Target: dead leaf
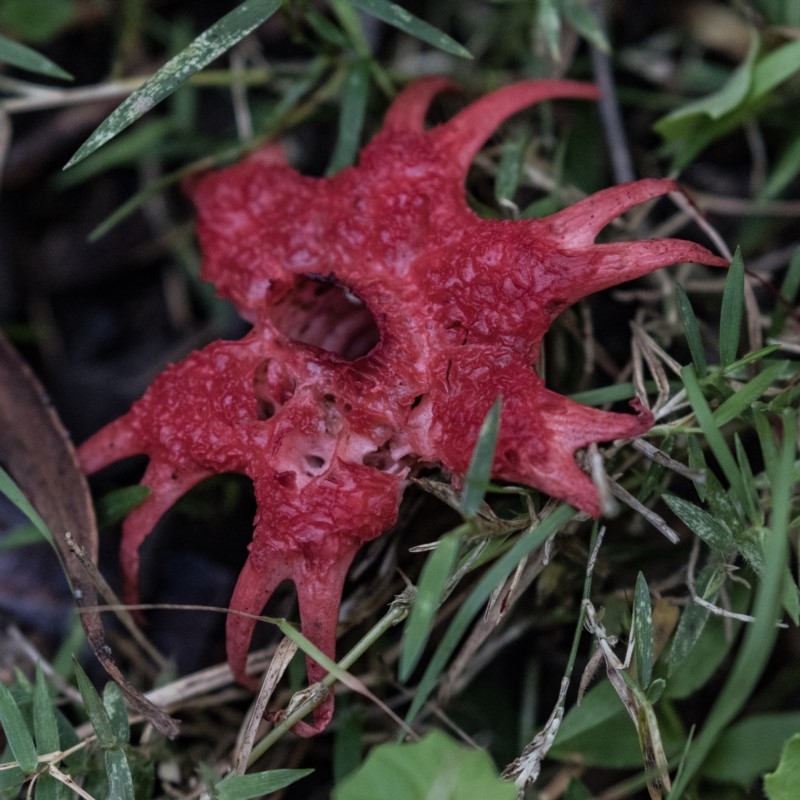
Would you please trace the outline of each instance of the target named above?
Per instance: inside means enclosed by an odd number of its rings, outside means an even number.
[[[80,561],[67,544],[66,535],[70,533],[81,549],[95,564],[97,560],[97,528],[90,494],[84,474],[80,469],[69,437],[41,386],[14,349],[0,332],[0,461],[44,521],[51,533],[78,606],[82,608],[81,618],[90,646],[107,673],[119,684],[131,706],[166,736],[173,738],[178,734],[178,722],[149,701],[124,678],[112,656],[111,649],[106,642],[100,613],[91,609],[97,606],[97,591]]]

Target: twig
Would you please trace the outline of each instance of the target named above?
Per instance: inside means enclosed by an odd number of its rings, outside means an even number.
[[[277,647],[263,681],[259,693],[248,714],[247,721],[241,735],[241,741],[237,743],[235,765],[232,773],[240,775],[245,773],[254,744],[269,701],[278,683],[298,649],[298,645],[285,637]]]
[[[114,609],[123,625],[135,640],[157,665],[162,669],[168,665],[168,661],[143,634],[128,609],[121,601],[102,575],[94,563],[70,532],[65,532],[65,539],[68,546],[82,565],[98,593],[107,600]],[[88,607],[80,610],[87,611]]]
[[[645,439],[639,438],[631,440],[631,446],[635,449],[644,454],[647,458],[696,483],[704,483],[706,478],[706,473],[702,470],[692,468],[674,459]]]
[[[645,506],[613,479],[609,478],[609,486],[613,494],[624,503],[632,508],[641,515],[654,527],[671,542],[675,544],[679,543],[680,539],[678,535],[666,522],[660,515]]]

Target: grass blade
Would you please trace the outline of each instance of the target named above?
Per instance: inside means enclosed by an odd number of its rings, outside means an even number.
[[[720,430],[714,419],[713,414],[702,392],[693,365],[687,365],[680,370],[689,401],[694,411],[695,415],[712,451],[725,475],[736,497],[742,497],[744,492],[743,482],[736,463]]]
[[[282,789],[311,774],[314,769],[277,769],[264,772],[241,775],[230,775],[218,783],[215,788],[216,796],[221,800],[251,800]]]
[[[561,505],[548,517],[535,528],[530,529],[517,540],[512,548],[499,558],[483,576],[464,604],[459,608],[426,669],[406,717],[406,722],[411,723],[423,706],[435,686],[441,672],[457,646],[468,626],[486,602],[493,591],[508,575],[520,561],[562,528],[571,519],[575,512],[570,506]]]
[[[37,664],[33,697],[33,726],[37,752],[43,754],[55,752],[60,749],[60,742],[56,717],[52,698],[48,689],[41,667]]]
[[[469,468],[465,477],[464,488],[460,501],[460,511],[467,520],[475,517],[486,493],[489,483],[499,429],[502,404],[502,398],[498,397],[487,414],[481,426],[472,456]]]
[[[357,59],[349,69],[345,81],[342,105],[340,110],[337,141],[327,171],[328,177],[354,163],[361,139],[366,109],[369,86],[369,62],[365,59]]]
[[[744,413],[767,389],[776,384],[779,377],[785,370],[789,362],[779,361],[766,368],[750,381],[740,388],[730,397],[721,404],[713,413],[714,420],[718,426],[722,426]]]
[[[191,44],[170,60],[149,79],[132,93],[113,113],[103,121],[66,164],[65,169],[81,161],[150,110],[158,103],[167,97],[193,75],[235,45],[276,12],[281,5],[281,0],[246,0],[193,40]]]
[[[701,508],[679,497],[665,494],[663,498],[667,505],[681,520],[684,524],[713,550],[719,553],[724,557],[729,557],[736,549],[734,537],[730,530],[716,518]]]
[[[511,203],[519,185],[520,180],[527,137],[521,132],[504,142],[495,180],[494,195],[498,203],[507,207]]]
[[[130,766],[125,751],[119,747],[105,750],[104,755],[105,768],[108,784],[108,792],[107,797],[117,800],[135,800],[135,796]]]
[[[33,740],[12,694],[4,684],[0,684],[0,723],[11,751],[21,770],[28,774],[34,773],[37,767],[37,755]]]
[[[76,680],[84,704],[84,708],[95,731],[99,745],[105,749],[117,748],[119,744],[111,721],[99,695],[79,663],[75,660],[74,665]]]
[[[107,713],[113,733],[120,744],[125,744],[129,742],[130,738],[130,729],[127,710],[121,690],[114,682],[108,682],[105,686],[103,692],[103,705]]]
[[[688,296],[682,286],[676,283],[675,288],[675,294],[678,310],[684,329],[692,360],[700,377],[704,377],[707,373],[707,366],[701,334],[698,322]]]
[[[416,597],[403,631],[403,643],[398,670],[398,677],[405,682],[414,669],[426,645],[447,581],[451,574],[459,551],[461,540],[457,533],[451,532],[443,537],[434,551],[427,559],[420,575]]]
[[[793,255],[788,269],[785,275],[780,288],[780,296],[774,312],[769,330],[769,336],[778,336],[783,332],[786,321],[793,309],[796,296],[800,288],[800,248],[798,248]]]
[[[649,685],[652,677],[653,655],[653,632],[652,609],[649,590],[643,574],[639,571],[636,581],[634,603],[634,616],[633,621],[635,640],[635,650],[638,684],[645,691]]]
[[[769,533],[765,540],[765,568],[756,593],[753,611],[756,620],[746,628],[742,644],[728,679],[718,696],[702,730],[688,754],[681,775],[677,778],[668,800],[678,800],[700,768],[723,730],[738,713],[755,687],[772,653],[778,630],[776,624],[783,594],[783,580],[788,559],[788,533],[791,503],[792,465],[796,456],[797,419],[794,412],[787,412],[783,418],[783,437],[778,459],[769,475],[773,499]]]
[[[45,56],[22,44],[0,35],[0,61],[27,71],[65,80],[74,80],[73,76]]]
[[[387,0],[350,0],[352,5],[365,13],[401,30],[406,33],[437,48],[456,56],[472,59],[472,54],[464,47],[445,33],[417,17],[398,5]]]
[[[36,510],[31,504],[7,472],[0,465],[0,494],[2,494],[26,516],[47,541],[53,544],[53,536],[45,522]]]
[[[745,448],[738,433],[735,437],[735,445],[737,461],[745,492],[741,500],[746,510],[748,516],[754,525],[760,525],[764,523],[760,511],[758,491],[756,486],[754,474]]]
[[[720,362],[723,367],[730,365],[735,359],[741,335],[742,320],[744,311],[744,266],[741,252],[738,247],[731,262],[726,279],[723,294],[720,321]]]

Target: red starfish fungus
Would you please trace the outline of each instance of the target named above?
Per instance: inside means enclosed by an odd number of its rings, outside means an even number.
[[[226,170],[202,176],[189,188],[199,212],[199,233],[204,252],[203,274],[254,326],[241,341],[217,341],[164,371],[129,412],[97,433],[79,448],[83,466],[89,474],[123,457],[144,453],[151,459],[142,480],[153,492],[124,522],[121,557],[126,600],[137,600],[138,549],[164,511],[200,480],[221,472],[240,472],[253,479],[258,507],[250,553],[232,596],[231,609],[258,615],[275,588],[286,579],[295,582],[304,634],[325,653],[333,656],[338,611],[344,576],[359,546],[393,526],[408,474],[419,464],[439,464],[455,476],[465,472],[481,422],[498,394],[505,402],[492,477],[535,487],[595,516],[602,512],[596,487],[574,460],[575,451],[592,443],[639,435],[653,423],[650,413],[639,407],[636,415],[596,411],[546,389],[535,369],[542,338],[556,315],[581,297],[679,261],[725,266],[726,262],[695,243],[671,239],[595,245],[598,231],[631,207],[677,189],[671,180],[643,180],[602,191],[548,218],[513,221],[479,219],[466,204],[464,183],[472,159],[499,122],[537,101],[554,97],[596,98],[594,86],[566,81],[529,81],[503,88],[475,102],[446,123],[425,131],[423,118],[434,95],[448,85],[443,78],[417,80],[396,98],[381,132],[362,150],[359,165],[323,179],[300,176],[269,148]],[[245,660],[255,622],[232,614],[227,621],[228,658],[236,679],[246,684]],[[306,735],[323,729],[332,716],[330,697],[297,732]],[[308,679],[318,681],[326,671],[309,658]]]

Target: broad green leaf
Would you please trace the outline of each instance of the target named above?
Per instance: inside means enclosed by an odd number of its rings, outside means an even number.
[[[654,127],[667,138],[676,154],[674,169],[681,170],[712,142],[739,127],[758,111],[773,89],[800,69],[800,42],[794,41],[782,46],[758,59],[753,67],[750,89],[745,99],[720,117],[715,119],[704,113],[675,118],[681,110],[659,120]]]
[[[487,414],[481,426],[464,483],[464,487],[460,501],[460,511],[466,519],[473,519],[478,511],[488,488],[499,429],[502,404],[502,398],[498,397]]]
[[[787,739],[800,730],[800,712],[784,712],[754,715],[732,725],[721,735],[703,766],[701,773],[705,779],[726,783],[734,783],[748,789],[765,772],[778,766],[782,748]]]
[[[104,759],[106,775],[108,782],[108,797],[117,800],[135,800],[133,781],[125,750],[121,747],[115,747],[104,751]]]
[[[741,251],[737,248],[727,274],[723,294],[720,321],[720,362],[723,367],[730,365],[735,359],[741,335],[742,322],[744,310],[744,267]]]
[[[344,168],[353,164],[356,158],[361,139],[369,89],[369,61],[365,59],[358,59],[350,66],[345,80],[342,104],[339,116],[338,137],[326,174],[330,176]]]
[[[795,40],[775,49],[758,60],[753,76],[752,94],[756,99],[766,95],[783,82],[800,70],[800,41]]]
[[[468,50],[448,35],[412,14],[400,6],[387,0],[348,0],[352,5],[365,13],[401,30],[406,33],[437,48],[456,56],[471,59],[472,55]]]
[[[66,80],[73,80],[73,76],[46,57],[31,48],[0,35],[0,63],[6,63],[24,70]]]
[[[736,545],[732,532],[725,525],[703,509],[684,499],[671,495],[664,495],[663,499],[669,507],[687,526],[694,533],[714,550],[726,558],[735,553]]]
[[[764,790],[768,800],[796,800],[798,787],[800,783],[800,733],[793,735],[786,744],[781,754],[779,765],[775,771],[764,776]]]
[[[678,311],[683,325],[692,360],[700,377],[704,377],[707,372],[707,366],[700,328],[687,294],[680,284],[675,284],[675,293]]]
[[[653,661],[653,632],[652,609],[649,590],[643,574],[638,572],[635,589],[633,622],[635,641],[635,650],[637,673],[636,677],[640,687],[646,690],[651,682]]]
[[[85,158],[154,107],[193,75],[235,45],[273,15],[281,5],[282,0],[246,0],[192,41],[190,45],[170,60],[141,86],[134,91],[111,115],[104,120],[72,157],[65,168],[72,166]]]
[[[428,556],[421,573],[413,605],[404,627],[402,649],[398,669],[398,677],[405,682],[416,666],[428,640],[444,589],[453,569],[460,548],[461,538],[457,533],[452,532],[442,537],[433,553]]]
[[[82,698],[85,710],[94,729],[100,747],[106,749],[117,748],[120,744],[116,736],[109,716],[98,693],[79,663],[75,659],[74,664],[76,681]]]
[[[334,790],[334,800],[373,800],[384,797],[402,798],[402,800],[430,800],[437,798],[452,800],[514,800],[517,791],[514,784],[500,779],[488,755],[482,750],[468,748],[457,743],[441,731],[433,731],[419,741],[411,744],[383,744],[372,750],[361,768]]]
[[[5,685],[0,683],[0,723],[12,753],[21,770],[28,774],[35,773],[37,766],[37,754],[31,734],[11,693]]]
[[[699,118],[718,120],[742,104],[747,98],[754,80],[753,72],[760,45],[758,37],[753,36],[745,61],[733,71],[725,85],[718,91],[708,96],[689,103],[664,117],[655,126],[656,130],[668,139],[674,138],[686,132],[687,124],[696,124]]]
[[[241,775],[232,775],[225,778],[215,786],[216,794],[219,800],[251,800],[282,789],[313,773],[314,769],[277,769],[271,771]]]

